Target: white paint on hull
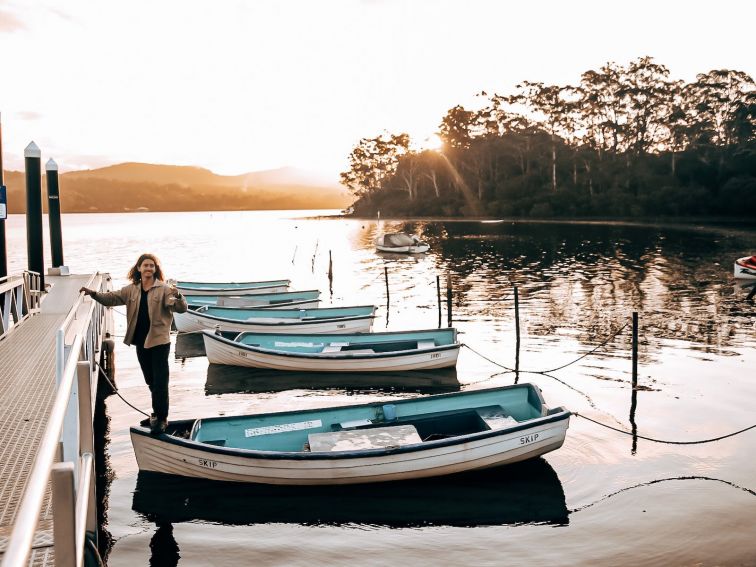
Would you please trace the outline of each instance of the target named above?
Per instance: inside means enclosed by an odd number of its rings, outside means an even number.
[[[349,484],[404,480],[440,476],[504,465],[536,457],[561,447],[564,441],[569,422],[569,418],[555,422],[538,424],[528,429],[484,438],[474,435],[467,436],[467,442],[444,446],[434,446],[434,442],[427,442],[427,448],[416,451],[357,457],[352,455],[341,458],[307,458],[308,453],[301,453],[305,458],[297,459],[275,458],[262,458],[252,451],[246,455],[202,451],[202,443],[194,443],[190,446],[175,445],[165,441],[166,436],[156,437],[131,431],[131,437],[140,470],[157,472],[197,478],[239,482],[291,485],[316,485]],[[535,433],[539,433],[537,442],[527,442]]]
[[[398,354],[394,356],[370,357],[360,358],[343,353],[330,353],[316,358],[311,356],[306,357],[282,355],[245,349],[240,346],[232,345],[203,335],[207,357],[210,363],[247,367],[283,370],[338,372],[377,372],[434,369],[452,367],[456,365],[460,347],[439,351],[430,350],[420,351],[410,354]]]
[[[741,265],[735,262],[734,267],[734,277],[737,279],[756,280],[756,269],[752,269]]]
[[[178,288],[184,295],[197,295],[230,296],[249,295],[275,293],[284,292],[288,292],[288,285],[275,285],[266,287],[249,288],[205,289],[197,289],[178,286]]]
[[[428,251],[430,247],[426,244],[418,246],[388,247],[380,245],[376,245],[376,249],[381,252],[394,253],[402,253],[415,254],[424,253]]]

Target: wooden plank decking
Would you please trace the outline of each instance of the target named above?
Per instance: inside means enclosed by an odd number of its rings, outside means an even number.
[[[16,512],[20,504],[26,482],[30,473],[55,395],[55,334],[78,297],[78,289],[89,281],[90,275],[73,275],[69,276],[46,276],[46,282],[53,285],[42,301],[40,313],[26,320],[0,341],[0,558],[5,550]],[[51,501],[49,487],[34,540],[30,565],[53,565],[53,538]]]

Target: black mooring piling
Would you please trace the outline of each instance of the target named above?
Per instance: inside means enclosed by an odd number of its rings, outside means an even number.
[[[41,151],[33,141],[24,150],[25,161],[27,217],[27,232],[28,266],[29,270],[40,274],[40,289],[44,290],[44,266],[41,185]]]
[[[4,181],[2,142],[2,123],[0,118],[0,279],[8,275],[7,265],[7,254],[5,221],[7,214],[7,193]]]
[[[51,251],[52,259],[52,267],[56,268],[64,265],[61,220],[61,212],[58,173],[58,166],[52,158],[47,161],[45,168],[46,170],[48,205],[48,218],[50,234]]]

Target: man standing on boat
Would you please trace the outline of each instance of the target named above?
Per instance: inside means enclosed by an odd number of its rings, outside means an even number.
[[[153,412],[150,421],[152,434],[159,434],[166,430],[169,407],[169,372],[168,359],[170,348],[170,330],[174,312],[182,313],[187,311],[187,301],[176,287],[165,283],[159,260],[154,255],[145,253],[141,255],[129,271],[128,276],[132,283],[117,291],[109,292],[99,292],[83,287],[79,290],[106,307],[127,305],[127,328],[124,340],[125,345],[136,345],[138,360],[145,380],[151,391]]]

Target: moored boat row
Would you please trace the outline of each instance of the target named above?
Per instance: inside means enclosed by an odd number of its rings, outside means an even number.
[[[131,437],[140,470],[210,480],[281,485],[340,485],[421,479],[489,468],[538,457],[563,445],[571,413],[563,408],[548,408],[538,388],[528,383],[502,387],[454,392],[394,401],[230,417],[212,417],[172,422],[164,433],[152,434],[147,422],[131,429]],[[243,284],[182,282],[193,308],[175,317],[176,328],[182,333],[200,332],[210,367],[235,367],[248,372],[279,372],[278,376],[297,374],[301,383],[308,384],[306,373],[319,373],[321,386],[325,376],[365,376],[385,373],[401,377],[403,372],[419,372],[417,376],[432,376],[435,369],[454,369],[461,345],[455,328],[371,333],[376,306],[305,308],[295,302],[317,301],[319,296],[287,291],[288,279]],[[287,288],[273,292],[269,288],[281,284]]]

